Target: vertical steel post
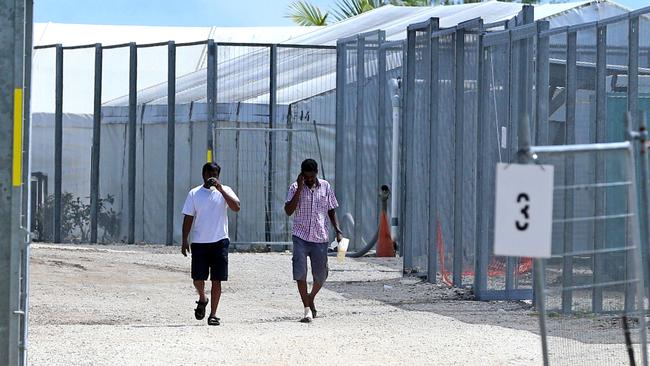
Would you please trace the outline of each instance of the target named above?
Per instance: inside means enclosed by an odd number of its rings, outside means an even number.
[[[514,46],[517,42],[510,37],[507,44],[509,65],[508,86],[508,120],[506,123],[507,129],[506,134],[509,146],[506,151],[506,161],[510,162],[514,160],[513,155],[517,148],[515,141],[517,141],[517,130],[518,132],[517,122],[519,103],[519,89],[520,85],[519,80],[524,76],[519,69],[521,60],[518,59],[522,56],[516,50]],[[515,257],[507,257],[506,260],[505,286],[506,290],[506,297],[510,296],[511,291],[514,290],[514,279],[512,275],[515,268]],[[509,24],[509,28],[518,25],[521,17],[518,16],[515,20],[515,25]]]
[[[577,47],[577,33],[573,31],[567,34],[567,53],[566,84],[567,88],[566,97],[565,126],[566,145],[575,144],[576,140],[575,135],[576,104],[577,84],[576,45]],[[563,263],[563,288],[570,288],[573,284],[573,257],[565,255]],[[564,224],[564,253],[569,253],[573,251],[573,225],[570,221]],[[574,173],[574,158],[572,156],[565,159],[565,185],[569,186],[573,185],[575,180]],[[564,217],[568,219],[574,217],[574,196],[572,190],[567,190],[564,203]],[[562,291],[562,312],[569,315],[572,311],[572,290]]]
[[[397,169],[396,180],[400,188],[397,203],[397,207],[398,211],[391,220],[391,225],[395,226],[397,234],[397,248],[404,261],[407,261],[405,240],[404,220],[404,216],[406,212],[406,194],[407,188],[404,184],[406,177],[406,148],[405,144],[407,137],[406,118],[409,116],[406,110],[408,106],[409,87],[408,76],[409,75],[408,66],[409,59],[408,52],[408,36],[406,40],[402,40],[402,84],[406,87],[399,87],[401,94],[399,113],[399,126],[393,133],[393,137],[397,136]],[[406,269],[406,263],[401,266]]]
[[[429,188],[428,244],[428,271],[427,278],[429,283],[437,283],[438,261],[437,242],[436,238],[437,230],[437,194],[438,190],[437,177],[440,167],[439,161],[440,157],[436,155],[437,149],[437,138],[440,126],[438,119],[439,97],[439,37],[431,38],[431,33],[439,30],[439,18],[432,18],[429,33],[427,34],[429,46],[429,65],[430,69],[429,74],[429,103],[430,107],[429,112],[429,159],[428,174]]]
[[[63,49],[60,44],[56,46],[55,97],[55,143],[54,160],[55,164],[54,181],[54,216],[53,220],[54,238],[54,242],[59,243],[62,241],[61,233],[62,197],[62,156],[63,134]]]
[[[549,37],[539,35],[549,29],[549,21],[537,21],[537,46],[536,69],[536,122],[536,132],[535,145],[542,146],[548,145],[549,137],[549,100],[548,96],[549,84]]]
[[[270,61],[269,78],[269,136],[268,162],[267,183],[267,198],[266,213],[265,236],[267,242],[272,241],[271,234],[272,227],[271,222],[273,215],[273,171],[274,167],[273,160],[274,141],[275,137],[273,130],[275,126],[277,110],[277,45],[273,44],[270,48],[269,63]],[[321,160],[320,164],[322,169],[323,162]]]
[[[602,143],[606,142],[606,93],[607,59],[606,45],[607,37],[607,26],[598,26],[597,31],[596,60],[596,117],[595,121],[596,143]],[[606,191],[602,188],[596,186],[595,193],[595,216],[598,217],[605,215]],[[597,251],[605,248],[605,236],[606,234],[605,225],[596,224],[594,227],[594,249]],[[602,283],[603,255],[596,253],[593,259],[593,278],[594,284]],[[605,168],[605,160],[598,154],[596,154],[595,163],[595,169],[596,183],[602,183],[606,181]],[[595,287],[592,291],[592,311],[598,313],[602,311],[603,291],[602,287]]]
[[[489,172],[486,170],[492,167],[486,164],[485,160],[491,161],[490,156],[490,144],[487,137],[490,136],[489,119],[489,103],[490,87],[488,75],[486,69],[489,62],[489,48],[483,46],[484,33],[479,35],[478,56],[479,67],[478,78],[478,107],[477,150],[479,161],[477,165],[477,182],[481,182],[477,187],[477,199],[476,222],[477,231],[475,249],[476,254],[475,263],[475,268],[474,291],[479,300],[483,292],[487,290],[487,270],[489,259],[489,224],[487,207],[490,207],[487,203],[491,196],[492,191],[487,179]]]
[[[462,202],[463,196],[467,193],[462,191],[463,171],[464,167],[463,164],[465,153],[463,148],[465,123],[464,116],[464,99],[465,57],[464,53],[465,43],[465,29],[459,27],[455,34],[455,82],[454,80],[455,90],[454,105],[455,111],[454,144],[455,148],[454,171],[454,237],[453,244],[454,248],[453,271],[453,285],[456,287],[462,287],[463,249],[462,241],[463,227],[463,222],[462,218],[463,208]]]
[[[168,41],[168,62],[167,93],[167,162],[166,203],[166,245],[173,245],[174,241],[174,191],[175,187],[174,183],[175,173],[175,116],[176,110],[175,106],[176,102],[176,46],[174,41]]]
[[[127,243],[131,244],[135,243],[135,212],[136,190],[136,141],[137,101],[137,47],[135,43],[131,43],[129,47],[130,52],[129,65],[129,84],[128,129],[128,221]]]
[[[541,146],[548,145],[549,141],[549,98],[548,96],[550,71],[549,38],[540,34],[549,29],[549,21],[537,21],[536,43],[537,42],[536,64],[535,99],[536,97],[535,124],[536,131],[535,138],[535,144]],[[538,301],[538,297],[543,295],[543,283],[534,279],[533,294],[535,304],[539,306]],[[533,277],[541,276],[542,281],[544,270],[544,262],[536,259],[533,263]],[[546,341],[544,333],[543,340],[543,347]],[[548,363],[546,352],[545,354],[545,362]]]
[[[648,366],[647,339],[647,322],[646,317],[647,313],[646,296],[646,285],[644,284],[643,263],[641,256],[635,255],[633,251],[629,249],[627,256],[627,273],[632,273],[636,271],[638,278],[635,286],[628,284],[626,288],[625,308],[628,315],[633,306],[637,307],[636,311],[640,314],[633,314],[638,318],[639,342],[641,349],[641,365]],[[627,221],[627,231],[631,233],[632,246],[640,249],[641,243],[638,217],[639,216],[637,192],[635,186],[637,179],[635,171],[636,167],[634,156],[634,150],[631,144],[627,152],[628,157],[626,167],[627,175],[626,180],[633,182],[632,186],[627,189],[629,209],[633,219]],[[630,120],[632,115],[628,111],[628,128],[632,128],[633,121]],[[628,275],[625,280],[631,280],[632,276]]]
[[[344,157],[345,151],[348,147],[346,146],[345,111],[345,94],[347,86],[346,74],[347,56],[347,45],[343,42],[337,42],[336,53],[336,109],[335,132],[335,182],[334,186],[336,196],[340,198],[344,198],[343,191],[343,187],[348,184],[346,181],[347,176]],[[353,233],[345,233],[349,235]]]
[[[641,197],[642,210],[639,210],[640,218],[640,224],[645,227],[645,236],[641,236],[641,247],[642,251],[645,255],[645,280],[646,286],[650,285],[650,207],[649,187],[650,179],[648,169],[648,149],[646,146],[648,139],[647,126],[648,128],[646,111],[641,111],[639,125],[640,138],[639,151],[640,160],[638,164],[640,177],[639,178],[640,185],[639,189]]]
[[[23,217],[24,221],[23,225],[28,233],[32,231],[31,221],[34,211],[32,209],[34,202],[30,205],[30,201],[32,193],[31,180],[31,109],[32,69],[33,27],[33,0],[26,0],[24,3],[25,12],[24,13],[24,37],[23,58],[24,56],[23,112],[22,116],[24,121],[23,136],[23,197],[22,195],[24,213]],[[19,365],[27,365],[28,336],[29,324],[29,270],[30,248],[31,236],[27,235],[24,246],[21,251],[21,261],[20,266],[21,270],[20,307],[23,313],[21,319],[21,337],[19,351],[20,352],[19,361]]]
[[[549,366],[546,323],[545,296],[544,287],[545,282],[544,275],[544,260],[537,257],[534,261],[534,274],[533,278],[535,297],[535,305],[538,312],[543,359],[543,365]],[[518,136],[518,145],[517,162],[521,164],[530,164],[530,126],[527,116],[519,121]]]
[[[363,245],[363,227],[364,223],[363,216],[363,197],[365,182],[364,172],[365,172],[363,159],[364,145],[364,106],[365,66],[365,38],[360,35],[357,38],[357,55],[356,76],[357,80],[356,87],[356,124],[355,128],[356,134],[354,181],[355,190],[354,207],[354,246],[360,249]]]
[[[30,156],[31,138],[31,107],[29,102],[23,102],[23,109],[24,111],[23,116],[24,124],[23,129],[24,133],[23,138],[23,152],[22,161],[23,181],[25,184],[25,188],[22,193],[22,210],[23,226],[31,232],[31,219],[32,211],[30,206],[31,188],[31,160]],[[33,0],[25,0],[24,5],[24,36],[23,59],[24,66],[23,87],[23,101],[29,101],[31,100],[32,60],[33,36]]]
[[[407,36],[406,49],[404,53],[406,58],[406,70],[404,78],[406,86],[403,90],[405,105],[403,112],[401,140],[402,152],[401,156],[402,174],[402,199],[401,209],[402,213],[401,218],[401,245],[403,249],[403,263],[404,271],[411,271],[414,265],[413,258],[413,239],[411,223],[413,219],[412,202],[410,182],[407,178],[412,173],[414,164],[413,153],[413,127],[415,104],[415,90],[416,86],[415,63],[415,52],[416,42],[414,30],[409,30]]]
[[[23,179],[23,159],[24,154],[23,137],[24,120],[23,116],[24,34],[24,22],[25,10],[23,1],[8,1],[0,4],[0,45],[4,51],[0,55],[0,91],[0,120],[0,192],[0,214],[3,218],[0,222],[0,293],[7,295],[0,298],[0,364],[19,365],[22,357],[21,342],[22,320],[24,313],[20,306],[20,274],[21,252],[27,240],[21,229],[22,192],[25,186]]]
[[[628,109],[632,114],[633,129],[638,131],[638,126],[635,125],[638,121],[639,99],[639,17],[637,16],[629,19],[628,24],[629,29],[628,30],[628,82],[627,95]]]
[[[386,140],[387,133],[387,121],[391,114],[386,112],[386,95],[388,90],[386,67],[386,48],[379,42],[377,51],[378,63],[378,71],[377,75],[378,81],[378,98],[377,102],[378,114],[378,120],[376,128],[377,132],[377,188],[385,184],[388,185],[387,167],[388,161],[388,149],[384,144]]]
[[[216,82],[217,84],[216,75],[217,72],[216,67],[216,49],[217,47],[213,39],[208,40],[207,75],[207,83],[208,115],[207,147],[206,161],[211,162],[215,161],[214,152],[214,136],[215,126],[216,102]]]
[[[94,86],[93,119],[93,132],[91,154],[91,171],[90,194],[90,239],[91,243],[97,243],[98,237],[99,195],[99,189],[101,141],[101,112],[102,90],[103,49],[101,44],[95,44]]]

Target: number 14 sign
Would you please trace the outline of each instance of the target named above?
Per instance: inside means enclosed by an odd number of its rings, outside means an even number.
[[[534,165],[508,164],[498,163],[496,177],[496,202],[494,255],[507,256],[547,258],[551,256],[552,221],[553,205],[553,180],[554,170],[552,165]]]

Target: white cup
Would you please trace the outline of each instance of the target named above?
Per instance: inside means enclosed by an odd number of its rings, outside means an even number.
[[[343,262],[348,248],[349,243],[349,239],[347,238],[342,238],[340,242],[338,242],[338,247],[337,258],[339,262]]]

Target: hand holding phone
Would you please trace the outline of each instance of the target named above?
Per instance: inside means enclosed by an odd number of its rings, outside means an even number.
[[[304,177],[303,173],[300,173],[296,181],[299,189],[300,188],[304,185]]]

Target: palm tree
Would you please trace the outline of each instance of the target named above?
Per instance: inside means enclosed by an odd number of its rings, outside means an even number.
[[[329,14],[327,12],[323,13],[318,7],[305,1],[297,1],[289,5],[289,14],[285,17],[291,18],[293,22],[301,26],[323,26],[327,25],[327,18]]]
[[[285,16],[291,19],[297,24],[303,26],[318,26],[327,25],[327,18],[330,14],[330,12],[324,12],[318,7],[306,1],[297,1],[289,5],[289,13]],[[383,0],[336,0],[335,9],[331,9],[331,13],[336,21],[340,21],[380,7],[387,3]],[[427,6],[431,5],[431,0],[390,0],[390,4],[400,6]]]

